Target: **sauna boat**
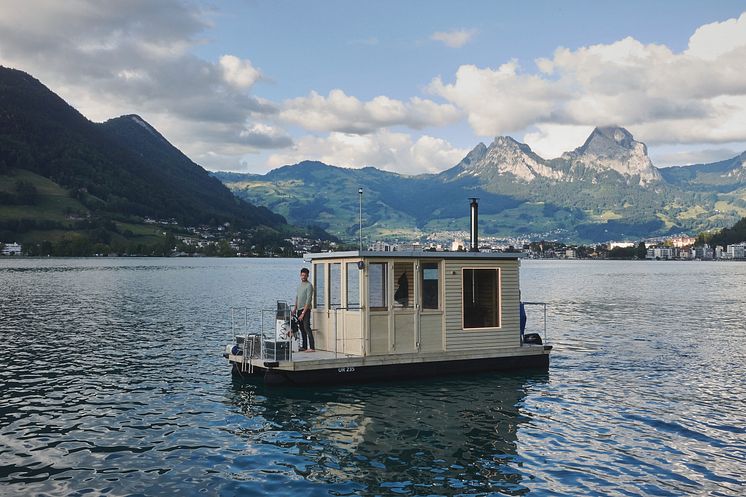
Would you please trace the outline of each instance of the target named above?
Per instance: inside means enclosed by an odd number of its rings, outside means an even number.
[[[253,331],[247,316],[243,320],[245,327],[226,348],[223,355],[231,363],[233,374],[242,377],[263,377],[265,383],[297,385],[409,379],[450,374],[548,367],[552,346],[546,344],[546,304],[531,302],[543,307],[544,340],[539,333],[522,334],[519,307],[519,285],[520,253],[397,251],[349,251],[306,254],[304,258],[311,270],[310,280],[315,288],[311,319],[316,352],[298,351],[298,340],[291,334],[290,307],[279,301],[277,308],[264,313]],[[472,204],[472,246],[476,246],[476,210]],[[540,313],[530,313],[531,330],[541,325]]]

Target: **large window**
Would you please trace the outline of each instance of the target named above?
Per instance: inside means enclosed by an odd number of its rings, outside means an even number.
[[[330,291],[329,296],[329,304],[330,308],[337,308],[341,307],[341,263],[333,263],[329,265],[329,287]]]
[[[438,263],[422,263],[422,309],[439,309],[439,272]]]
[[[360,271],[356,262],[346,263],[346,304],[348,308],[360,308]]]
[[[463,323],[464,329],[485,328],[494,328],[500,326],[500,316],[499,312],[500,298],[499,294],[500,284],[500,269],[463,269]]]
[[[325,266],[322,262],[318,264],[314,264],[314,279],[313,283],[314,287],[314,308],[319,309],[325,307],[325,298],[326,294],[325,289]]]
[[[386,296],[387,282],[386,276],[387,274],[387,263],[370,263],[368,267],[368,276],[369,282],[368,289],[369,307],[374,310],[387,309],[387,300]]]
[[[413,283],[414,267],[414,263],[410,262],[396,262],[394,265],[394,281],[395,287],[394,300],[393,304],[395,308],[409,308],[413,307],[414,287]]]

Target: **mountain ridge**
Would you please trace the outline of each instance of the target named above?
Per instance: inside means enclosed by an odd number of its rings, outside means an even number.
[[[525,145],[509,137],[498,137],[488,146],[480,142],[456,165],[438,174],[407,176],[378,170],[379,178],[373,188],[375,196],[367,210],[374,213],[368,227],[376,236],[391,238],[408,230],[421,236],[440,230],[457,230],[464,225],[465,210],[444,205],[472,196],[484,197],[480,205],[481,232],[494,235],[556,234],[569,240],[600,241],[621,237],[659,235],[729,226],[746,214],[746,177],[741,178],[734,166],[742,167],[735,157],[718,166],[731,172],[731,182],[714,191],[682,174],[670,177],[654,166],[647,155],[647,147],[624,128],[612,126],[594,129],[583,145],[552,160],[544,160]],[[277,170],[281,168],[284,181],[302,180],[305,191],[335,186],[329,194],[330,202],[325,211],[324,227],[333,230],[335,221],[345,226],[350,233],[357,220],[351,215],[342,216],[332,205],[340,195],[347,197],[347,208],[352,209],[358,185],[369,191],[370,167],[367,179],[354,169],[314,162],[318,177],[312,180],[299,174],[299,165],[287,165],[246,181],[267,182],[277,179]],[[235,193],[259,204],[266,205],[294,220],[294,212],[303,211],[302,191],[289,184],[274,184],[272,193],[230,180],[218,172],[213,174],[225,181]],[[385,181],[390,181],[392,186],[387,193]],[[412,192],[401,190],[406,183]],[[342,184],[348,185],[346,190],[337,189]]]
[[[44,240],[46,236],[69,240],[84,237],[95,231],[95,240],[106,243],[114,237],[118,240],[134,236],[132,230],[161,235],[161,231],[147,226],[146,218],[173,221],[182,227],[203,225],[216,227],[228,225],[237,230],[266,230],[281,238],[287,233],[301,233],[281,216],[262,206],[256,206],[234,196],[226,186],[176,148],[157,130],[140,116],[133,114],[116,117],[102,123],[92,122],[35,78],[25,72],[0,66],[0,235],[1,239]]]

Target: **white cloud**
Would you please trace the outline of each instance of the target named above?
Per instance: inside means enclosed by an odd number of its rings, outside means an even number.
[[[230,84],[239,89],[249,89],[258,80],[261,74],[258,70],[253,67],[250,61],[241,59],[232,55],[224,55],[220,58],[219,63],[222,69],[225,80]]]
[[[373,165],[378,168],[405,174],[418,174],[424,172],[439,172],[458,163],[469,151],[456,148],[444,140],[427,136],[423,136],[414,141],[409,134],[392,132],[388,130],[381,130],[367,135],[333,132],[325,137],[307,136],[298,140],[292,148],[271,155],[268,161],[269,167],[277,167],[306,160],[316,160],[333,165],[357,168]]]
[[[459,67],[452,82],[444,82],[440,77],[433,79],[428,90],[463,109],[473,130],[483,136],[527,132],[527,140],[534,140],[538,149],[557,152],[560,148],[562,141],[583,127],[617,124],[636,130],[636,138],[653,143],[746,141],[746,72],[742,69],[746,64],[746,12],[738,18],[702,26],[691,36],[688,50],[678,53],[663,45],[645,44],[629,37],[610,44],[593,45],[572,50],[559,47],[551,58],[537,58],[535,71],[525,70],[517,61],[510,61],[495,69],[464,65]]]
[[[517,131],[537,122],[550,120],[557,103],[570,95],[555,84],[538,76],[520,73],[518,63],[512,60],[496,69],[481,69],[473,65],[461,65],[457,71],[455,81],[451,84],[444,84],[440,78],[433,79],[429,87],[431,91],[451,102],[466,112],[470,124],[477,134],[485,136]]]
[[[558,157],[563,153],[574,149],[581,146],[592,132],[593,127],[582,125],[578,126],[564,125],[541,124],[536,126],[536,130],[526,133],[523,138],[523,141],[530,146],[532,150],[544,159],[550,159]]]
[[[695,32],[690,38],[689,42],[689,46],[685,53],[692,56],[707,60],[714,60],[732,50],[741,48],[746,45],[746,29],[744,29],[744,23],[746,23],[746,12],[737,19],[729,19],[723,22],[717,22],[701,26]]]
[[[191,50],[202,42],[203,32],[210,27],[208,13],[179,0],[107,2],[93,0],[0,2],[0,64],[29,72],[92,120],[101,121],[118,115],[134,113],[141,115],[186,153],[209,157],[208,151],[234,149],[244,154],[260,148],[289,145],[292,141],[277,129],[268,134],[250,130],[257,122],[273,115],[277,108],[271,103],[254,97],[247,92],[262,75],[248,60],[227,53],[214,63],[192,55]],[[212,143],[207,145],[205,137],[212,137]]]
[[[452,123],[461,118],[462,114],[452,104],[439,104],[432,101],[414,97],[407,102],[403,102],[384,96],[379,96],[365,102],[347,94],[339,89],[334,89],[325,97],[313,91],[308,96],[291,99],[284,102],[278,118],[282,121],[298,125],[313,131],[331,131],[362,134],[374,132],[381,128],[400,125],[416,129],[432,126],[441,126]]]
[[[431,40],[442,42],[447,46],[453,48],[461,48],[472,40],[477,34],[479,30],[473,29],[468,30],[464,29],[459,30],[455,30],[444,32],[436,32],[431,35]]]

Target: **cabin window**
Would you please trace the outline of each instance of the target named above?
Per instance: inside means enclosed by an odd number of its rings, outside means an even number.
[[[499,311],[500,299],[500,269],[463,269],[462,279],[463,291],[463,329],[490,328],[500,327],[500,315]]]
[[[341,263],[333,263],[329,265],[329,307],[333,309],[341,307],[341,280],[342,276],[341,271]]]
[[[313,283],[314,287],[314,307],[317,309],[325,307],[325,299],[326,295],[325,290],[325,265],[320,263],[321,264],[314,264],[314,279]]]
[[[360,274],[361,272],[358,266],[357,262],[351,262],[346,264],[346,304],[347,308],[360,308]]]
[[[422,309],[439,309],[439,267],[438,263],[422,263]]]
[[[396,262],[394,265],[394,282],[395,286],[394,303],[394,308],[413,308],[414,284],[413,286],[414,262]]]
[[[374,310],[378,310],[387,309],[387,300],[386,296],[387,280],[387,263],[370,263],[368,266],[368,281],[369,307]]]

